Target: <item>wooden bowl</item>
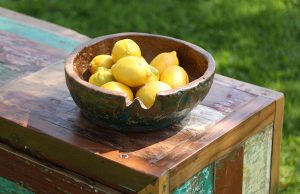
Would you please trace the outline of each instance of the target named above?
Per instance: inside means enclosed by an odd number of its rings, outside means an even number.
[[[212,84],[215,70],[215,63],[213,57],[205,50],[197,46],[187,42],[173,38],[164,36],[142,33],[119,33],[96,38],[82,44],[75,49],[67,58],[65,66],[65,71],[66,83],[73,99],[80,109],[84,116],[93,122],[101,126],[122,131],[147,131],[162,128],[182,119],[199,103],[202,101],[207,94]],[[132,103],[124,94],[108,90],[92,85],[86,81],[90,75],[88,69],[88,64],[96,55],[103,54],[111,54],[112,47],[116,41],[127,38],[134,40],[140,47],[142,52],[142,56],[149,62],[159,53],[164,52],[176,51],[180,64],[187,72],[189,76],[190,83],[182,87],[158,93],[154,105],[149,109],[142,105],[141,100],[135,99]]]

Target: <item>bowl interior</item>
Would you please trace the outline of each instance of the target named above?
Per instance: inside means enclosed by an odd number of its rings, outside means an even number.
[[[167,52],[176,51],[178,59],[180,64],[187,72],[189,76],[190,82],[201,77],[205,73],[208,68],[208,61],[207,57],[203,53],[199,51],[199,47],[197,47],[189,43],[175,39],[162,36],[151,35],[143,34],[145,35],[137,34],[122,34],[115,36],[106,36],[97,38],[92,40],[87,43],[80,49],[73,62],[73,66],[74,70],[79,77],[84,80],[88,80],[90,74],[88,70],[89,63],[96,55],[103,54],[111,54],[111,51],[116,41],[127,38],[129,38],[136,42],[141,48],[142,56],[150,63],[153,58],[157,55],[163,52]]]

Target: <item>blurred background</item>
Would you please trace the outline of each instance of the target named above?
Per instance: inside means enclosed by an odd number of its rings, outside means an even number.
[[[202,47],[210,52],[216,60],[217,68],[217,73],[247,82],[280,91],[285,94],[285,112],[281,158],[280,181],[280,193],[289,194],[300,193],[300,79],[300,0],[212,0],[176,1],[142,0],[138,1],[88,0],[83,1],[79,0],[0,0],[0,6],[23,13],[67,27],[91,37],[120,32],[132,31],[145,32],[166,35],[189,41]]]

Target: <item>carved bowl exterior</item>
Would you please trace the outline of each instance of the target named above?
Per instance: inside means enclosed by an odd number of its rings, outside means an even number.
[[[86,42],[78,46],[67,58],[65,66],[65,76],[67,86],[73,99],[80,109],[82,113],[86,118],[94,123],[104,127],[122,131],[148,131],[163,128],[181,120],[197,105],[202,101],[207,94],[212,84],[215,71],[215,63],[213,57],[205,50],[195,45],[179,39],[158,35],[142,33],[120,33],[98,37]],[[176,51],[181,66],[187,71],[190,81],[187,85],[175,89],[159,92],[156,97],[154,105],[148,109],[137,98],[131,102],[125,94],[119,93],[95,86],[87,82],[89,76],[88,65],[94,56],[101,54],[110,54],[113,46],[117,40],[129,38],[135,41],[141,47],[142,55],[149,63],[158,53],[165,52]]]

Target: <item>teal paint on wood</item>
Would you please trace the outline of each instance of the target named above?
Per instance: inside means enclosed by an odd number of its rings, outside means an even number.
[[[54,33],[41,29],[32,27],[32,26],[22,24],[14,20],[3,17],[0,17],[0,30],[3,30],[14,34],[28,39],[43,43],[51,46],[57,48],[62,49],[68,51],[72,51],[79,43],[79,42],[69,38],[64,37]]]
[[[0,178],[0,194],[34,194],[34,193],[26,189],[18,184],[1,177]]]
[[[176,189],[171,193],[174,194],[212,194],[213,192],[213,165],[210,165],[200,171],[188,180],[180,187]]]
[[[251,137],[245,142],[244,149],[243,175],[243,194],[265,194],[269,193],[270,180],[271,160],[272,142],[273,124],[268,125],[263,131]]]

